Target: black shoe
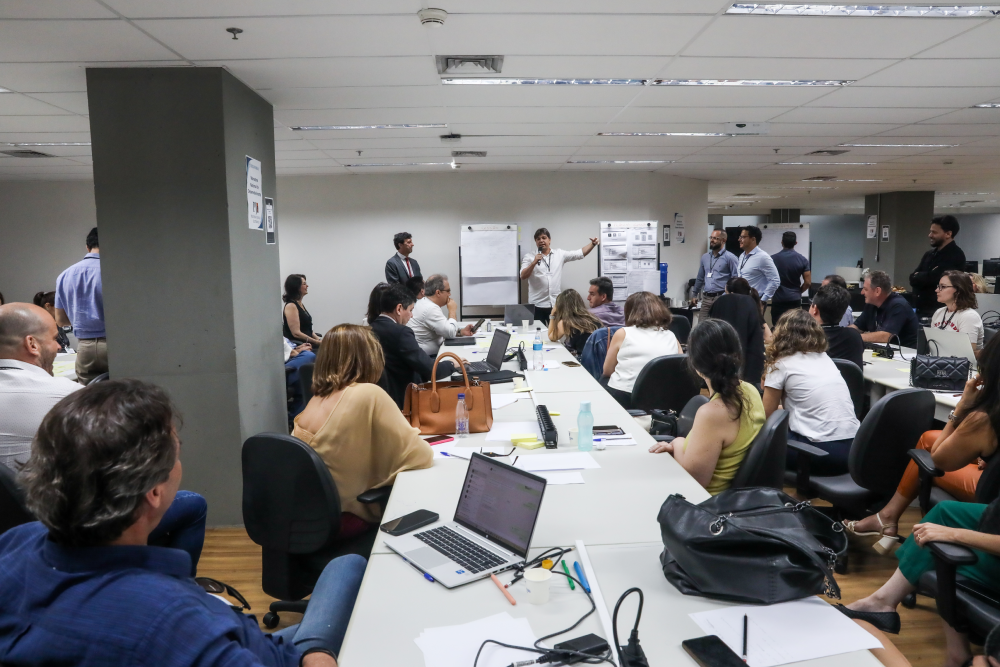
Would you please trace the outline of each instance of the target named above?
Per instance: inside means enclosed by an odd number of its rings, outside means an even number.
[[[841,604],[835,606],[842,613],[852,619],[865,621],[881,631],[890,634],[899,634],[901,627],[900,615],[896,612],[873,612],[852,610]]]

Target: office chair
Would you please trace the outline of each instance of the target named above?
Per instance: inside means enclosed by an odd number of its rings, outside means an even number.
[[[676,316],[671,319],[668,329],[672,331],[680,344],[686,345],[692,328],[690,320],[683,316]]]
[[[679,437],[686,437],[690,432],[698,409],[709,401],[708,397],[699,394],[691,398],[680,412],[678,419],[678,426],[677,431]]]
[[[527,320],[534,325],[534,320],[535,308],[534,304],[514,304],[504,306],[504,323],[514,324],[520,326],[523,320]]]
[[[996,334],[998,330],[997,328],[989,327],[984,327],[984,348]]]
[[[36,520],[26,507],[23,491],[17,483],[15,473],[5,465],[0,465],[0,535],[11,528]]]
[[[95,377],[87,383],[88,387],[91,383],[92,384],[104,381],[110,379],[109,373],[105,372]]]
[[[312,389],[312,383],[315,363],[306,363],[299,367],[299,381],[300,389],[303,399],[303,405],[308,403],[313,396]]]
[[[783,489],[786,458],[789,413],[785,410],[780,409],[772,413],[750,445],[745,457],[729,488],[766,487]]]
[[[860,420],[863,419],[865,393],[864,390],[864,378],[862,369],[852,362],[844,359],[833,359],[834,364],[836,365],[847,385],[854,408],[856,417]]]
[[[325,464],[312,448],[296,438],[279,433],[261,433],[247,439],[242,450],[243,496],[243,518],[249,538],[262,547],[262,587],[265,593],[276,598],[262,620],[266,628],[275,628],[279,621],[279,612],[289,611],[303,614],[309,602],[302,598],[309,595],[327,563],[339,556],[353,553],[368,557],[374,544],[377,527],[348,541],[338,540],[341,518],[341,506],[335,482]],[[365,492],[357,498],[362,503],[387,502],[391,486]]]
[[[628,412],[633,416],[642,416],[656,410],[680,412],[691,398],[699,394],[703,383],[700,378],[692,374],[688,368],[686,354],[660,356],[647,363],[637,376],[631,395],[631,408]]]

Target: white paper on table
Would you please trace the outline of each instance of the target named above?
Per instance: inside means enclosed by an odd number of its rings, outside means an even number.
[[[556,485],[581,484],[585,483],[582,473],[577,471],[540,471],[533,473],[546,479],[548,485]]]
[[[543,439],[539,429],[537,421],[526,421],[504,422],[494,421],[492,429],[487,434],[486,441],[491,442],[499,442],[510,441],[513,435],[522,434],[534,434],[538,439]]]
[[[530,472],[547,471],[593,469],[601,467],[588,452],[578,452],[574,453],[547,453],[539,455],[520,457],[514,467]]]
[[[739,606],[689,614],[692,619],[705,633],[718,635],[738,656],[742,653],[744,613],[748,618],[748,641],[747,664],[751,667],[768,667],[855,651],[883,647],[877,639],[827,603],[815,597],[766,606]]]
[[[494,410],[506,407],[514,403],[522,397],[517,395],[509,394],[492,394],[490,398],[491,405]]]
[[[544,369],[549,370],[558,368],[562,367],[561,362],[557,361],[543,361]]]
[[[467,667],[475,662],[476,654],[485,640],[490,639],[512,645],[531,646],[537,639],[526,618],[512,618],[506,611],[496,615],[459,625],[425,629],[414,641],[423,653],[426,667]],[[516,661],[529,660],[537,657],[537,653],[507,648],[488,643],[482,650],[477,664],[482,667],[504,667]]]

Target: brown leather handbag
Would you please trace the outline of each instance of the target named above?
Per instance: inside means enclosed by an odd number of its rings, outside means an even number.
[[[469,433],[487,432],[492,428],[493,418],[489,383],[476,380],[471,384],[465,368],[459,357],[453,353],[447,352],[440,355],[434,363],[431,382],[418,384],[412,383],[408,385],[404,399],[403,414],[414,428],[418,428],[421,435],[435,435],[456,434],[456,420],[455,415],[459,393],[464,393],[466,406],[469,414]],[[437,382],[437,364],[444,358],[451,358],[462,371],[464,382]]]

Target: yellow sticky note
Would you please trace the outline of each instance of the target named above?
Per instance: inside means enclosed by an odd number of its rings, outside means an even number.
[[[560,416],[561,414],[560,412],[550,411],[549,410],[549,415],[552,416]]]
[[[515,388],[512,393],[521,393],[528,392],[532,391],[533,387],[522,387],[520,388]]]
[[[537,437],[533,434],[513,434],[511,437],[511,441],[515,443],[521,441],[534,441]]]
[[[516,447],[518,447],[529,450],[543,447],[545,443],[537,439],[533,441],[521,442],[521,441],[514,443]]]

